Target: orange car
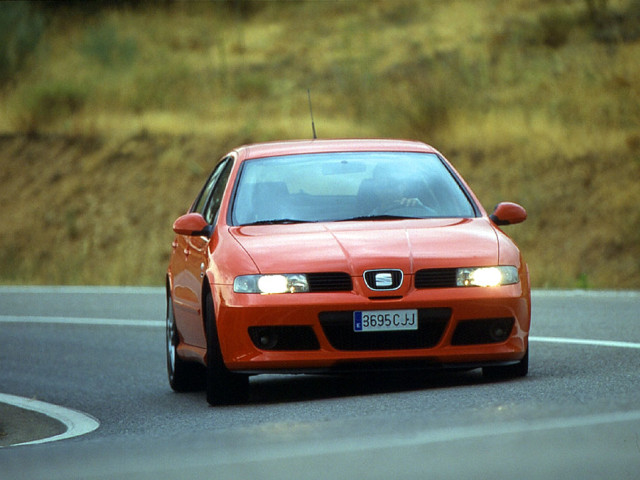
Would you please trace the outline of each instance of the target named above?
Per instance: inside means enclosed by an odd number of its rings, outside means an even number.
[[[450,368],[463,369],[482,368],[485,375],[511,377],[527,375],[530,319],[530,292],[528,268],[515,244],[498,226],[523,222],[527,212],[515,203],[500,203],[489,216],[462,178],[438,151],[424,143],[394,140],[310,140],[249,145],[234,150],[220,160],[187,213],[177,219],[172,227],[176,234],[166,280],[167,306],[167,363],[170,386],[177,391],[192,390],[205,383],[208,402],[213,405],[247,401],[250,375],[262,373],[341,372],[368,369]]]

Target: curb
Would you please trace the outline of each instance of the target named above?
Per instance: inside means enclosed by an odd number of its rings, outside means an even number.
[[[97,429],[100,424],[98,420],[84,413],[71,409],[33,399],[12,395],[0,393],[0,448],[22,445],[30,445],[56,441],[71,438],[89,433]]]

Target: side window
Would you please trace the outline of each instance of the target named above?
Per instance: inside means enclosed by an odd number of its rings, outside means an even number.
[[[209,177],[206,183],[199,194],[197,198],[194,202],[190,212],[194,212],[203,213],[204,207],[216,183],[216,182],[225,166],[225,161],[223,160],[218,164]]]
[[[229,157],[221,165],[221,169],[203,213],[205,220],[210,224],[214,223],[216,217],[221,204],[223,195],[230,175],[233,163]]]

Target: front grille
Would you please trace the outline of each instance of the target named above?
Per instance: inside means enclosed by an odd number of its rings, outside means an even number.
[[[362,332],[354,332],[353,325],[353,311],[320,312],[319,319],[325,335],[332,346],[339,350],[355,351],[374,350],[394,350],[432,348],[439,343],[451,316],[451,308],[418,309],[418,330],[410,331]]]
[[[353,288],[351,276],[349,274],[342,272],[324,272],[320,273],[311,273],[307,274],[307,278],[310,292],[320,292],[343,291],[351,291]]]
[[[415,276],[415,288],[443,288],[456,287],[456,274],[457,270],[452,268],[444,268],[442,269],[424,269],[417,272]]]

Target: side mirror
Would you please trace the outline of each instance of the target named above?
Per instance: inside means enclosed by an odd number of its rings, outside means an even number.
[[[500,226],[521,223],[527,218],[527,212],[523,207],[515,203],[509,202],[502,202],[497,205],[490,217],[490,218],[495,224]]]
[[[200,213],[189,213],[180,217],[174,222],[173,227],[174,232],[181,235],[194,236],[210,236],[212,228],[206,221]]]

